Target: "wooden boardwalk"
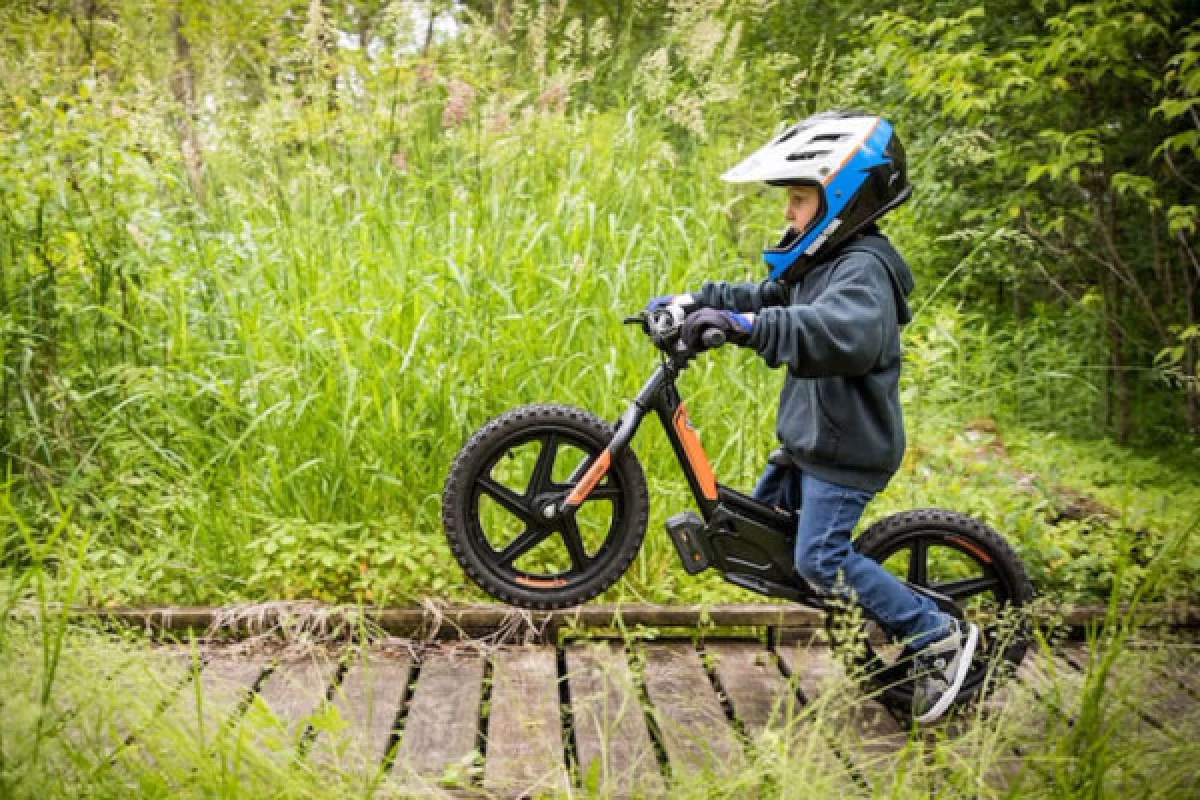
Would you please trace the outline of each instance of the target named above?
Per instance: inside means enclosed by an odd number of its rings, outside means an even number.
[[[675,784],[731,778],[767,750],[788,752],[808,763],[833,788],[883,785],[933,741],[960,743],[963,755],[994,748],[987,781],[1000,790],[1015,778],[1053,724],[1071,724],[1090,654],[1076,645],[1050,656],[1029,655],[1016,680],[988,702],[971,707],[966,716],[931,731],[912,731],[875,700],[862,696],[842,672],[838,660],[816,637],[794,643],[770,646],[747,640],[625,642],[602,640],[480,648],[465,643],[413,645],[393,638],[383,647],[318,650],[302,657],[238,656],[232,648],[206,647],[198,674],[214,725],[249,712],[268,713],[284,734],[269,745],[317,765],[379,781],[379,796],[465,796],[517,797],[583,794],[610,797],[662,796]],[[1149,701],[1136,700],[1148,736],[1200,735],[1200,702],[1192,663],[1155,663]],[[989,714],[1013,714],[1014,739],[974,736],[972,721]]]

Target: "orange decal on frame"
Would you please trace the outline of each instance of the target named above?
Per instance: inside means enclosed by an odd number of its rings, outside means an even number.
[[[566,500],[566,505],[577,507],[583,503],[595,486],[606,474],[611,464],[611,454],[609,450],[605,449],[594,464],[584,475]]]
[[[673,425],[683,445],[688,461],[697,477],[702,494],[709,500],[716,500],[718,495],[716,480],[710,463],[704,450],[697,433],[691,424],[684,404],[680,403],[674,416]]]

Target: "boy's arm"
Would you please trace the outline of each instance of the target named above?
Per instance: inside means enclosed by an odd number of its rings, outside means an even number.
[[[885,268],[870,257],[852,256],[837,266],[826,289],[811,303],[764,309],[758,313],[746,345],[756,350],[772,368],[785,363],[796,377],[806,378],[833,375],[849,376],[866,374],[875,364],[883,346],[885,324],[895,324],[893,289]]]
[[[774,281],[766,280],[759,283],[746,282],[732,283],[723,281],[705,282],[701,290],[693,295],[699,305],[710,308],[740,312],[756,313],[765,308],[785,305],[788,301],[788,291],[783,285]]]

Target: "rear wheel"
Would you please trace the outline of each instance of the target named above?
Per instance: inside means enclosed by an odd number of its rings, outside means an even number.
[[[649,502],[644,474],[631,449],[626,448],[576,512],[562,513],[562,503],[580,477],[605,450],[613,434],[609,425],[590,413],[569,406],[537,405],[514,409],[489,422],[464,445],[452,465],[443,494],[443,523],[453,552],[467,574],[489,594],[504,602],[531,609],[560,608],[587,602],[615,583],[632,563],[646,532]]]
[[[859,552],[878,562],[903,581],[949,598],[962,616],[980,625],[981,640],[955,704],[967,703],[1016,669],[1029,646],[1024,609],[1033,599],[1034,589],[1018,556],[1004,538],[982,522],[964,514],[938,509],[918,509],[890,516],[874,524],[854,542]],[[890,641],[880,624],[872,619],[852,624],[846,611],[830,614],[831,630],[836,641],[854,646],[841,648],[844,656],[860,675],[866,675],[879,690],[885,704],[907,715],[912,709],[913,687],[908,677],[908,662],[903,646]]]

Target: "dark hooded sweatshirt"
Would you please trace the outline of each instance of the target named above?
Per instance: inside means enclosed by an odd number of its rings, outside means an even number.
[[[746,345],[757,351],[772,369],[784,364],[789,369],[778,409],[777,435],[785,449],[802,470],[833,484],[881,492],[901,463],[906,444],[899,391],[902,356],[899,327],[912,319],[907,297],[915,286],[911,270],[883,234],[872,227],[834,252],[788,289],[772,282],[748,283],[706,282],[696,298],[702,306],[758,314]]]

